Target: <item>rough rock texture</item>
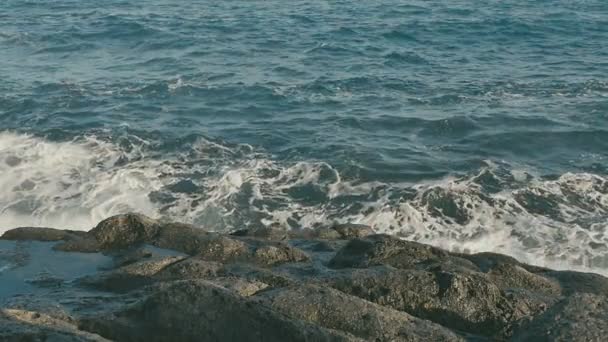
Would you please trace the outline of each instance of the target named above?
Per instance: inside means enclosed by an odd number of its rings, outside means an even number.
[[[469,261],[452,255],[445,251],[428,245],[402,240],[386,235],[373,235],[363,239],[356,239],[352,240],[341,250],[336,255],[331,261],[329,265],[334,268],[363,268],[375,265],[380,265],[385,264],[400,268],[405,268],[422,267],[426,264],[449,261],[460,264],[465,268],[469,268],[477,271],[477,267]]]
[[[298,249],[292,247],[288,245],[281,244],[276,246],[270,245],[263,246],[255,249],[254,256],[255,259],[258,263],[266,265],[274,265],[279,263],[290,262],[297,262],[306,261],[310,258],[302,251]]]
[[[606,341],[608,334],[608,301],[606,297],[585,293],[578,293],[563,300],[516,331],[514,335],[514,340],[535,341]]]
[[[69,342],[103,342],[108,340],[98,335],[79,330],[75,325],[53,318],[48,315],[27,311],[11,309],[0,310],[0,341],[46,341]]]
[[[552,279],[546,278],[540,275],[530,272],[518,265],[510,264],[500,264],[489,270],[488,274],[491,280],[500,288],[506,291],[516,289],[528,290],[549,296],[557,296],[561,294],[562,290],[558,282]]]
[[[20,227],[8,231],[3,234],[2,239],[7,240],[26,240],[49,241],[57,241],[66,240],[80,236],[84,236],[83,232],[63,230],[51,228]]]
[[[394,310],[367,302],[333,289],[311,285],[293,286],[265,292],[259,296],[272,308],[290,317],[318,324],[326,328],[345,331],[367,340],[376,340],[389,341],[396,340],[419,341],[457,341],[462,340],[458,336],[440,325],[424,320],[413,317],[403,312]]]
[[[198,341],[202,339],[209,341],[356,341],[346,334],[326,329],[299,321],[289,319],[264,306],[260,305],[207,281],[198,280],[180,281],[162,285],[143,301],[107,320],[105,318],[83,321],[82,325],[88,329],[117,340],[146,341]]]
[[[224,265],[222,263],[204,260],[198,257],[191,257],[174,263],[167,266],[153,276],[154,278],[162,281],[194,279],[206,279],[218,277],[224,274],[223,269]]]
[[[339,234],[341,238],[345,239],[360,238],[370,235],[374,234],[374,231],[369,226],[357,224],[338,224],[333,227],[333,231],[334,230]]]
[[[98,273],[94,275],[82,277],[79,281],[80,285],[102,290],[118,292],[126,292],[150,284],[154,282],[153,276],[170,265],[180,261],[184,257],[167,257],[159,260],[146,261],[142,261],[126,265],[110,271]]]
[[[382,267],[383,268],[359,270],[333,280],[332,286],[342,291],[379,304],[403,311],[415,316],[433,321],[455,330],[464,331],[489,336],[503,335],[517,320],[544,308],[543,302],[525,302],[502,291],[483,274],[463,274],[444,272],[435,273],[418,270],[401,270]]]
[[[260,239],[281,241],[283,240],[287,240],[289,236],[289,232],[285,230],[275,229],[270,228],[266,227],[262,227],[255,229],[248,229],[238,230],[230,234],[233,236],[251,237]]]
[[[158,234],[160,227],[157,222],[142,215],[134,214],[127,214],[112,217],[101,222],[89,232],[99,243],[102,248],[107,249],[117,249],[129,247],[135,244],[149,242]]]
[[[603,341],[608,334],[608,278],[595,274],[553,270],[524,264],[511,257],[493,253],[466,254],[452,253],[438,248],[385,235],[375,235],[369,227],[350,224],[299,231],[283,231],[271,228],[246,229],[227,234],[212,233],[190,225],[157,221],[136,213],[108,218],[88,233],[44,228],[19,228],[5,233],[1,238],[15,244],[10,251],[0,251],[0,259],[16,271],[36,263],[45,263],[28,254],[28,240],[57,242],[52,253],[80,252],[103,253],[111,257],[93,254],[109,260],[109,265],[92,274],[79,274],[75,280],[35,276],[24,282],[32,292],[0,299],[0,340],[106,341],[396,341]],[[72,253],[74,258],[83,258],[92,254]]]

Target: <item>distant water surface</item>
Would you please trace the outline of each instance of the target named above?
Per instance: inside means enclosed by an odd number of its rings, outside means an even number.
[[[0,9],[0,231],[24,224],[86,229],[109,215],[130,211],[197,224],[214,231],[261,225],[297,229],[340,222],[367,223],[379,231],[456,250],[503,252],[536,264],[608,273],[608,1],[599,0],[321,1],[3,0]]]

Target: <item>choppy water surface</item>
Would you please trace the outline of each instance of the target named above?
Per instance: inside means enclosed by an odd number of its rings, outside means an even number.
[[[0,231],[24,224],[86,229],[108,215],[130,211],[199,224],[207,229],[224,230],[255,225],[275,225],[295,230],[340,221],[371,224],[376,230],[456,250],[504,252],[540,265],[608,272],[608,1],[507,1],[178,1],[4,0],[0,10]]]

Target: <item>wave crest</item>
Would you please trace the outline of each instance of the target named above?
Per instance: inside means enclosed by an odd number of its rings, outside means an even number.
[[[607,273],[608,267],[608,219],[608,180],[603,176],[587,173],[567,173],[552,179],[543,178],[528,170],[490,161],[479,171],[469,175],[417,183],[364,182],[357,179],[347,179],[332,165],[320,161],[280,162],[248,145],[232,145],[203,138],[188,140],[170,153],[159,143],[131,136],[118,141],[87,135],[70,141],[56,142],[33,136],[5,132],[0,134],[0,186],[5,190],[0,195],[0,229],[29,225],[79,229],[88,229],[105,217],[130,211],[137,211],[153,217],[194,223],[210,230],[229,230],[252,226],[273,226],[289,229],[300,229],[341,222],[370,224],[377,232],[392,234],[454,250],[470,252],[492,251],[509,254],[531,263],[559,268],[571,268]]]

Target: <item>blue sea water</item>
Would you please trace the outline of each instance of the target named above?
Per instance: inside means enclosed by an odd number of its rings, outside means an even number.
[[[383,232],[460,251],[493,251],[506,253],[537,264],[608,273],[608,2],[603,0],[530,0],[330,1],[86,0],[3,0],[0,9],[0,231],[24,224],[86,229],[109,215],[135,210],[156,217],[195,223],[208,230],[224,230],[261,225],[297,229],[342,222],[366,223]]]

